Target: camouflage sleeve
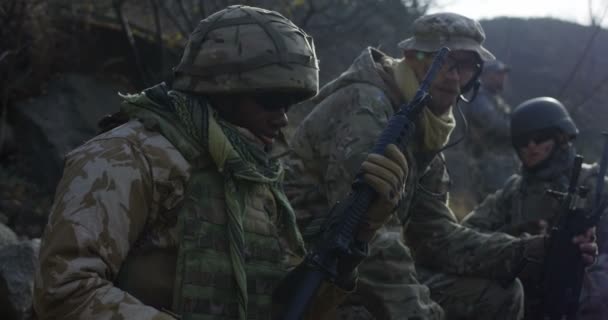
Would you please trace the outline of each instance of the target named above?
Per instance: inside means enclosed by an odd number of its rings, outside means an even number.
[[[599,173],[599,165],[596,163],[592,164],[583,164],[583,171],[581,172],[580,183],[585,186],[590,190],[587,202],[591,210],[593,205],[595,205],[596,190]],[[608,254],[608,208],[605,208],[597,224],[596,230],[598,246],[601,253]],[[604,178],[604,193],[608,192],[608,179]]]
[[[365,306],[379,319],[402,319],[406,314],[408,319],[420,319],[435,320],[444,319],[444,313],[442,309],[431,297],[429,289],[418,281],[414,261],[409,250],[401,241],[401,232],[389,231],[384,227],[379,231],[377,236],[371,241],[369,256],[359,265],[358,269],[360,274],[357,291],[353,295],[353,300]]]
[[[359,170],[360,166],[367,156],[375,141],[387,124],[390,116],[393,112],[390,102],[377,88],[366,88],[367,85],[355,85],[344,88],[336,93],[333,99],[342,100],[346,98],[351,101],[339,101],[349,106],[344,108],[345,114],[341,117],[341,121],[337,125],[336,133],[331,142],[328,163],[325,175],[325,182],[326,190],[324,190],[331,205],[345,197],[350,190],[352,182]]]
[[[113,286],[113,282],[123,261],[144,225],[152,198],[152,179],[146,157],[125,139],[104,139],[90,142],[68,156],[62,178],[57,188],[54,205],[41,244],[39,266],[35,281],[34,298],[35,309],[40,319],[173,319],[172,317],[140,302],[132,296]]]
[[[428,288],[417,281],[415,267],[409,251],[398,237],[390,237],[391,233],[382,228],[375,239],[369,244],[370,254],[359,266],[358,288],[355,295],[383,310],[386,319],[401,319],[405,313],[413,318],[419,317],[426,319],[442,319],[444,313],[439,306],[431,300]],[[342,199],[350,190],[351,184],[361,165],[375,141],[385,127],[393,112],[391,102],[377,89],[367,85],[352,85],[337,92],[339,100],[346,99],[335,103],[342,103],[345,114],[337,127],[336,133],[331,142],[329,160],[325,176],[327,189],[325,191],[331,204]]]
[[[509,190],[517,177],[515,174],[506,182],[502,189],[498,190],[493,194],[487,196],[482,203],[478,205],[475,209],[465,216],[461,223],[463,226],[483,232],[493,232],[498,231],[505,232],[508,226],[508,212],[509,206],[513,205],[511,201],[509,201]]]
[[[523,265],[524,261],[523,257],[526,240],[512,237],[503,233],[482,233],[460,225],[446,203],[447,199],[446,175],[445,168],[442,166],[432,165],[430,170],[422,177],[411,209],[412,213],[405,235],[407,243],[410,247],[417,263],[444,273],[482,277],[500,280],[508,280],[513,279]]]
[[[486,135],[490,135],[504,139],[507,144],[510,136],[510,120],[509,116],[495,109],[494,103],[487,94],[480,94],[468,107],[467,118],[476,129],[480,131],[476,134]]]

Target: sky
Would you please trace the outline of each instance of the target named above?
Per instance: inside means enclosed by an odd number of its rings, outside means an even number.
[[[449,11],[461,14],[476,19],[482,19],[503,16],[526,17],[550,17],[579,23],[585,25],[590,25],[590,14],[589,5],[591,2],[592,13],[597,21],[601,19],[602,15],[606,15],[602,21],[602,26],[608,27],[608,14],[605,14],[608,4],[608,0],[497,0],[434,0],[437,4],[428,11],[431,13],[445,11]]]

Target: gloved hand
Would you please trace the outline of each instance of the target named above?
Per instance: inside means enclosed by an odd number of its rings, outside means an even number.
[[[384,155],[371,153],[362,164],[363,178],[377,193],[377,197],[371,205],[357,233],[357,240],[364,242],[369,242],[373,237],[378,229],[388,221],[403,197],[405,188],[405,183],[409,169],[406,158],[396,145],[390,143],[385,150]]]
[[[546,247],[550,239],[547,235],[540,237],[534,237],[526,243],[524,250],[524,259],[527,261],[522,271],[519,275],[520,279],[525,282],[529,278],[533,278],[540,279],[542,270],[542,264],[544,260],[546,252]],[[597,258],[598,254],[598,247],[596,241],[595,228],[590,228],[585,233],[572,238],[572,243],[578,245],[581,253],[581,257],[584,263],[587,267],[593,264]]]
[[[582,259],[586,266],[589,266],[593,264],[597,258],[598,254],[598,246],[596,240],[596,234],[595,227],[589,229],[583,234],[577,236],[572,239],[573,243],[578,245],[581,252]]]

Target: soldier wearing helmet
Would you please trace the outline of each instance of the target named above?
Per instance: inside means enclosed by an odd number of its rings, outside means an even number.
[[[510,121],[511,143],[521,162],[521,174],[515,174],[509,178],[501,189],[489,196],[462,221],[463,225],[485,232],[504,232],[517,237],[546,234],[564,211],[558,199],[546,193],[548,189],[566,191],[575,155],[575,149],[572,143],[579,131],[563,104],[552,97],[539,97],[522,102],[513,112]],[[587,280],[584,284],[582,303],[578,319],[604,319],[608,310],[602,302],[601,288],[605,288],[608,283],[608,273],[606,263],[606,226],[603,222],[599,228],[599,247],[602,251],[600,255],[601,264],[596,264],[588,269]],[[540,282],[538,275],[526,274],[522,279],[526,293],[526,319],[539,319],[541,296],[538,290]],[[598,164],[584,164],[579,179],[579,184],[594,191],[598,172]]]
[[[511,107],[502,96],[505,82],[511,67],[496,59],[484,65],[481,77],[481,87],[475,99],[464,110],[468,124],[468,136],[464,142],[464,146],[467,165],[468,179],[465,187],[472,191],[475,204],[481,202],[486,195],[498,189],[517,167],[517,159],[511,149],[507,147],[509,139],[509,126]]]
[[[399,44],[404,56],[398,60],[372,48],[366,48],[346,71],[319,91],[318,95],[304,103],[312,110],[295,131],[290,141],[292,151],[286,158],[287,169],[286,192],[292,201],[305,239],[312,241],[325,220],[327,210],[347,193],[361,163],[392,115],[399,106],[413,97],[419,83],[431,64],[434,52],[445,46],[452,49],[443,67],[430,87],[431,100],[416,123],[417,131],[405,152],[410,172],[405,185],[406,195],[395,216],[370,243],[370,255],[359,267],[359,285],[357,291],[340,309],[346,319],[355,315],[363,319],[400,319],[407,318],[434,319],[519,319],[523,313],[523,290],[516,278],[518,269],[529,259],[541,258],[545,238],[541,236],[522,239],[499,233],[486,234],[461,226],[447,205],[449,179],[440,150],[446,143],[455,124],[452,109],[461,94],[473,88],[485,62],[495,58],[482,44],[485,36],[479,22],[451,12],[422,16],[413,23],[414,35]],[[527,249],[541,247],[535,251]]]
[[[173,319],[178,316],[188,319],[271,319],[280,302],[272,299],[273,291],[288,270],[300,262],[306,250],[295,222],[294,213],[282,190],[283,167],[269,156],[269,151],[281,128],[287,123],[286,110],[291,104],[315,95],[318,85],[317,61],[311,37],[277,12],[246,6],[231,6],[201,21],[190,37],[181,62],[175,69],[175,80],[171,89],[162,83],[134,95],[125,95],[123,108],[130,118],[128,122],[92,139],[69,154],[40,250],[40,265],[35,281],[34,305],[39,319]],[[361,239],[372,236],[400,200],[401,190],[386,181],[404,180],[405,161],[396,146],[387,148],[387,156],[376,155],[363,171],[379,196],[369,210],[357,236]],[[357,260],[345,256],[350,262],[333,284],[325,284],[308,314],[311,319],[320,319],[355,286]]]

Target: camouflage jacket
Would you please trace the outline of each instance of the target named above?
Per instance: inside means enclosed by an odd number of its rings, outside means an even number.
[[[296,130],[291,141],[292,152],[285,161],[287,165],[286,192],[290,198],[304,233],[317,229],[323,219],[319,215],[325,213],[350,190],[350,184],[374,142],[402,101],[401,95],[393,82],[390,67],[395,60],[369,47],[360,55],[346,72],[323,88],[317,96],[308,102],[316,105]],[[512,278],[514,270],[522,261],[524,241],[504,234],[484,234],[461,226],[446,204],[449,179],[441,155],[436,156],[417,151],[415,140],[405,152],[410,168],[406,189],[406,198],[397,212],[402,224],[407,226],[404,232],[407,244],[411,247],[416,262],[443,272],[495,278]],[[380,263],[374,260],[367,260],[362,263],[377,273],[388,275],[381,277],[360,267],[360,284],[368,281],[390,310],[409,311],[401,299],[405,298],[404,292],[422,292],[426,289],[413,280],[408,283],[398,276],[406,273],[415,278],[415,269],[407,249],[403,260],[411,263]],[[401,232],[400,226],[396,224],[387,232]],[[390,286],[391,291],[383,291]]]
[[[462,224],[471,228],[485,232],[491,232],[498,231],[508,233],[514,236],[520,236],[524,233],[534,234],[535,222],[539,220],[545,220],[550,228],[556,221],[557,217],[564,213],[564,209],[557,198],[546,193],[546,190],[550,189],[563,192],[567,190],[570,170],[563,170],[560,174],[544,179],[531,174],[515,174],[505,182],[503,188],[490,195],[478,206],[463,219]],[[579,185],[589,188],[591,196],[595,191],[596,181],[599,169],[597,164],[584,164],[579,179]],[[606,248],[607,243],[603,243],[608,229],[604,218],[597,229],[600,248]],[[587,199],[589,204],[593,199]]]
[[[485,152],[493,152],[500,151],[505,153],[513,154],[510,148],[510,116],[511,108],[500,95],[489,93],[482,85],[476,97],[470,104],[465,107],[465,113],[469,126],[469,136],[466,144],[472,155],[478,158]]]
[[[466,159],[457,159],[466,165],[465,172],[458,172],[454,174],[454,179],[460,179],[465,181],[457,181],[456,185],[461,185],[474,195],[478,204],[489,194],[500,188],[509,177],[518,167],[518,160],[511,147],[510,138],[510,108],[499,94],[492,94],[482,87],[477,96],[471,103],[463,108],[468,122],[468,134],[463,144]]]
[[[177,214],[184,199],[184,189],[191,175],[192,166],[164,136],[138,121],[134,120],[113,130],[98,136],[68,154],[63,176],[58,186],[55,201],[41,245],[39,271],[36,275],[34,305],[40,319],[174,319],[169,315],[174,289],[178,241]],[[269,217],[277,217],[269,199],[258,199],[261,203],[251,204],[259,226],[271,229]],[[325,291],[323,307],[343,298],[344,291],[331,289]],[[222,197],[217,196],[218,203],[210,205],[208,214],[218,219],[225,215]],[[208,239],[214,246],[218,241]],[[265,220],[260,218],[265,210]],[[297,259],[289,259],[295,264]]]
[[[558,216],[564,213],[564,209],[556,198],[547,194],[545,190],[550,189],[561,191],[567,190],[570,170],[563,170],[560,174],[544,179],[531,174],[515,174],[505,183],[503,188],[490,195],[477,207],[462,220],[463,225],[482,231],[497,231],[506,232],[515,236],[522,236],[527,233],[533,234],[539,231],[536,221],[540,219],[546,220],[549,228]],[[607,313],[605,304],[608,285],[608,225],[605,212],[596,229],[598,237],[599,255],[597,262],[588,268],[581,294],[579,319],[604,319]],[[588,187],[591,195],[595,192],[596,181],[599,169],[597,165],[584,164],[579,179],[579,185]],[[527,294],[526,303],[531,309],[538,308],[535,304],[542,300],[540,293],[533,288]],[[535,277],[521,279],[525,282],[540,281]],[[592,199],[588,199],[588,204],[592,203]],[[535,286],[527,286],[528,289]]]

